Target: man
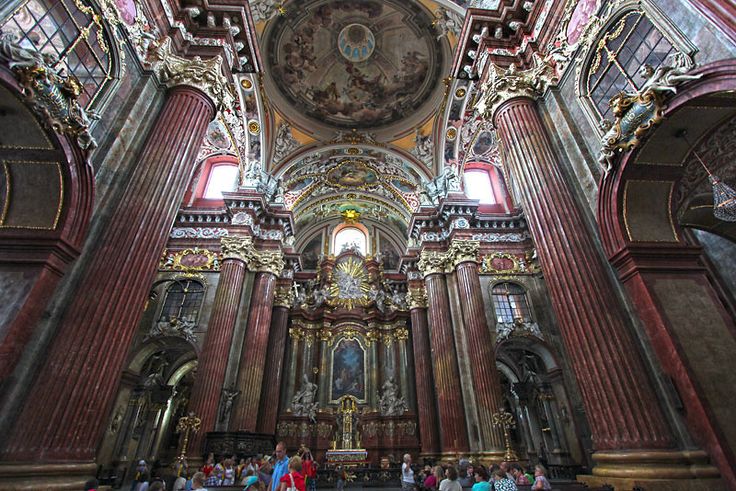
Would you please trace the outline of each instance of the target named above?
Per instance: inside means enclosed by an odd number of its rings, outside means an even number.
[[[276,460],[273,466],[273,472],[271,480],[271,491],[278,491],[280,480],[282,477],[288,473],[288,464],[289,460],[286,455],[286,448],[284,442],[278,442],[275,451],[275,456]]]
[[[520,465],[515,463],[511,465],[510,472],[514,479],[517,485],[530,485],[531,483],[530,481],[524,473]]]

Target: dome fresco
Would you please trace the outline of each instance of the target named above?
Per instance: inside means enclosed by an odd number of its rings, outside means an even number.
[[[334,127],[366,129],[383,127],[399,121],[414,113],[428,101],[443,73],[444,58],[433,22],[432,14],[417,3],[401,1],[314,0],[300,4],[298,17],[278,17],[271,22],[265,34],[268,57],[267,70],[275,83],[274,89],[286,100],[292,112],[306,116],[314,122]]]

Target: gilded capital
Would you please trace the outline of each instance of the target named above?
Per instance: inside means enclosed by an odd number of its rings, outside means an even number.
[[[217,107],[229,107],[233,101],[233,95],[228,81],[222,73],[223,60],[220,55],[204,60],[198,56],[189,59],[177,55],[172,48],[171,38],[165,37],[150,50],[149,62],[160,81],[169,88],[180,85],[187,85],[199,89],[209,96]]]
[[[281,250],[266,250],[264,251],[258,251],[251,262],[249,264],[249,269],[260,272],[265,272],[270,273],[276,276],[279,276],[285,267],[285,263],[283,258],[283,254]]]
[[[418,308],[426,308],[428,304],[426,289],[422,286],[415,287],[410,287],[407,294],[407,301],[410,310]]]
[[[476,240],[453,240],[447,252],[447,257],[448,263],[453,269],[463,262],[478,262],[478,254],[480,246],[480,242]]]
[[[488,78],[481,86],[482,95],[474,107],[481,115],[492,119],[497,109],[505,102],[514,98],[523,98],[536,99],[542,95],[547,86],[557,82],[558,78],[556,71],[550,63],[535,55],[533,59],[535,67],[525,70],[519,70],[514,64],[505,69],[491,63],[489,67]]]
[[[295,298],[293,289],[289,286],[281,286],[276,289],[274,301],[274,306],[289,308],[294,304]]]
[[[417,267],[424,277],[433,274],[441,274],[446,272],[447,256],[445,252],[431,251],[425,251],[427,250],[421,252],[420,259],[417,264]]]
[[[252,259],[256,253],[252,238],[248,236],[244,237],[234,236],[226,236],[221,238],[221,247],[223,259],[238,259],[250,265]]]

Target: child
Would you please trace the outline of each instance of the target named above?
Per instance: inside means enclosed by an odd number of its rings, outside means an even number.
[[[541,464],[535,466],[535,480],[531,490],[538,491],[538,490],[545,491],[550,491],[552,488],[550,483],[545,476],[546,470]]]

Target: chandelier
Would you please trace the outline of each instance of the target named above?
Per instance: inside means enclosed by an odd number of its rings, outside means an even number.
[[[677,134],[684,139],[692,149],[692,153],[707,173],[710,182],[712,186],[713,196],[713,213],[716,218],[723,221],[732,222],[736,222],[736,191],[725,183],[716,175],[712,173],[703,160],[686,137],[686,130],[682,130]]]

